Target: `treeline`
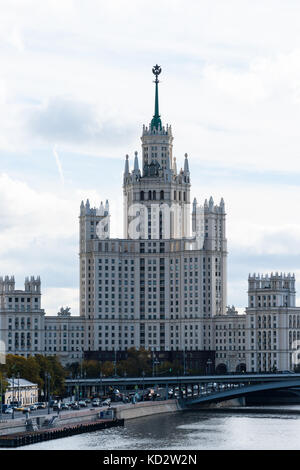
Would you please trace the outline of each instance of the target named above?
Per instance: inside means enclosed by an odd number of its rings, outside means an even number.
[[[5,378],[20,377],[38,385],[40,394],[45,388],[46,374],[50,374],[50,389],[52,395],[63,395],[65,387],[65,380],[67,372],[56,356],[48,356],[38,355],[26,357],[9,354],[6,357],[6,363],[0,365],[0,375],[5,383]]]
[[[73,378],[79,377],[95,378],[99,378],[102,373],[102,377],[108,377],[116,375],[122,377],[126,376],[131,377],[135,376],[140,378],[143,374],[146,376],[151,376],[153,372],[153,367],[152,352],[144,349],[135,350],[137,349],[132,348],[127,351],[128,357],[126,360],[117,361],[116,366],[113,361],[100,362],[95,360],[85,360],[78,363],[72,363],[67,366],[68,375]],[[182,375],[184,370],[183,364],[179,361],[169,362],[170,361],[165,361],[154,364],[154,371],[155,375],[165,376],[172,375]],[[186,373],[190,374],[196,372],[187,368]]]
[[[46,383],[46,375],[50,374],[50,387],[51,395],[63,396],[65,391],[65,378],[89,378],[110,377],[116,375],[122,377],[134,377],[151,376],[153,373],[159,376],[178,375],[182,375],[184,371],[183,363],[179,361],[169,362],[170,361],[159,362],[155,360],[153,368],[153,361],[152,352],[144,349],[137,350],[132,348],[127,351],[127,359],[119,361],[115,364],[111,361],[102,362],[94,360],[85,360],[75,363],[70,364],[65,367],[62,366],[57,356],[48,356],[38,355],[26,357],[9,354],[6,357],[6,363],[0,365],[0,382],[2,382],[2,389],[6,388],[7,384],[6,378],[20,377],[38,385],[40,394],[45,391]],[[185,374],[192,374],[197,372],[186,367]]]

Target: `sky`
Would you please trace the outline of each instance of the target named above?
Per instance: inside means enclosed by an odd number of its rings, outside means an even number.
[[[63,306],[69,305],[73,314],[78,314],[79,271],[78,266],[78,220],[80,201],[88,198],[96,206],[109,198],[112,217],[112,236],[121,237],[122,199],[122,176],[126,153],[133,167],[134,150],[140,153],[142,125],[150,122],[154,109],[153,64],[161,65],[159,97],[162,122],[172,126],[177,167],[183,166],[184,154],[188,152],[193,195],[200,203],[212,196],[217,204],[224,197],[227,217],[228,261],[228,304],[244,309],[247,304],[247,279],[249,273],[295,272],[300,305],[300,45],[300,2],[296,0],[164,0],[157,1],[133,0],[1,0],[0,31],[0,275],[15,275],[17,288],[23,288],[25,276],[40,275],[42,280],[42,302],[47,314],[54,314]]]

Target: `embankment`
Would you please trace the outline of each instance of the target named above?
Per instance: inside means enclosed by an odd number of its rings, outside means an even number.
[[[123,419],[127,420],[132,419],[164,413],[171,413],[176,412],[181,410],[176,400],[166,400],[164,401],[159,401],[139,402],[135,404],[131,404],[123,405],[118,407],[114,407],[116,411],[116,419]]]

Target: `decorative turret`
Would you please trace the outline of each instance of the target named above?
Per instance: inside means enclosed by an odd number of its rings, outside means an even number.
[[[253,275],[249,274],[248,279],[248,308],[284,307],[295,307],[295,276],[290,274],[275,272],[277,273],[266,274],[254,273]]]
[[[220,210],[223,214],[225,211],[225,205],[223,197],[222,197],[220,202],[220,206],[219,206],[220,208]]]
[[[40,294],[41,292],[41,283],[40,276],[37,276],[36,280],[34,276],[29,277],[31,278],[27,277],[25,279],[25,285],[24,283],[25,288],[25,292],[28,292]]]
[[[11,292],[15,290],[15,280],[14,276],[8,277],[10,276],[6,276],[5,275],[4,280],[2,276],[0,278],[0,293]]]
[[[109,203],[107,199],[105,205],[104,215],[107,216],[109,215]]]
[[[80,214],[83,215],[85,210],[85,208],[83,200],[81,201],[80,210]]]
[[[136,151],[135,150],[134,166],[134,173],[139,173],[139,169],[138,156],[138,152]]]
[[[198,199],[194,198],[193,203],[193,212],[196,212],[197,204],[197,200]]]
[[[185,153],[184,169],[184,174],[188,176],[189,176],[190,172],[189,171],[188,156],[188,155],[189,154]]]
[[[176,177],[177,174],[177,170],[176,157],[174,157],[173,162],[173,172]]]
[[[99,209],[99,214],[100,216],[104,216],[104,209],[103,202],[101,201]]]
[[[124,176],[128,176],[129,174],[129,158],[128,154],[126,154],[125,167],[124,172]]]

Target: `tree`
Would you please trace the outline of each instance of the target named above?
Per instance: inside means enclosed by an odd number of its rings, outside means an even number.
[[[51,393],[57,395],[62,395],[64,392],[64,383],[66,375],[66,372],[56,356],[45,356],[41,355],[31,356],[27,358],[16,355],[8,354],[6,357],[6,364],[2,365],[2,373],[8,378],[20,376],[19,377],[29,381],[38,385],[40,392],[45,387],[45,373],[50,373],[51,377]]]

